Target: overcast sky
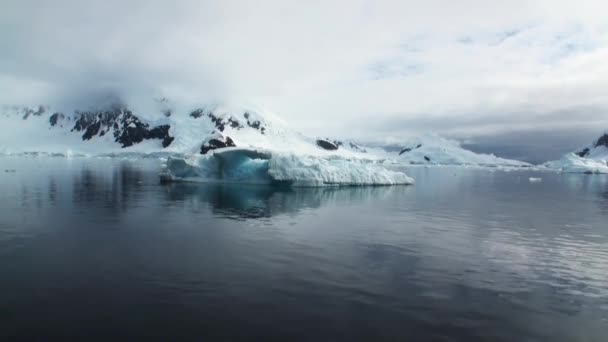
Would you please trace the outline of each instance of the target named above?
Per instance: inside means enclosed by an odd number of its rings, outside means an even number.
[[[544,134],[569,146],[578,146],[608,128],[608,2],[604,0],[532,0],[322,1],[160,1],[2,0],[0,22],[0,104],[78,101],[101,89],[115,92],[134,105],[163,95],[178,103],[217,102],[252,103],[275,112],[296,128],[308,134],[396,141],[425,130],[468,141],[474,145],[492,135],[522,139]]]

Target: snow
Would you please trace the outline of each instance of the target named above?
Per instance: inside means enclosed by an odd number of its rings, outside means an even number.
[[[298,155],[291,153],[274,152],[254,149],[234,148],[226,148],[207,155],[195,155],[188,158],[169,157],[167,161],[162,179],[168,181],[229,182],[264,184],[287,185],[297,187],[347,186],[364,185],[385,185],[414,184],[414,180],[402,172],[389,170],[372,160],[346,158],[341,156],[326,156]]]
[[[506,159],[498,157],[492,154],[479,154],[462,148],[458,142],[441,137],[435,134],[426,134],[412,139],[404,144],[400,154],[396,157],[398,161],[405,163],[423,165],[451,165],[472,166],[495,167],[499,166],[508,167],[529,167],[533,165],[519,161]]]
[[[162,150],[161,140],[148,140],[124,149],[114,141],[113,132],[108,132],[103,136],[86,141],[82,140],[83,132],[70,131],[74,126],[74,118],[69,116],[55,126],[50,126],[49,119],[54,111],[47,109],[43,115],[39,116],[30,115],[27,119],[23,119],[20,110],[12,107],[0,106],[0,119],[2,131],[0,135],[0,153],[7,155],[27,154],[32,155],[79,156],[95,156],[106,153],[126,152],[147,153]]]
[[[555,161],[551,161],[544,164],[547,168],[556,170],[561,172],[570,173],[604,174],[608,174],[608,154],[606,159],[601,159],[597,157],[593,158],[583,158],[573,153],[566,155],[559,160]]]
[[[260,109],[253,110],[241,107],[215,105],[211,106],[201,106],[198,117],[191,116],[192,111],[173,111],[169,118],[160,112],[155,117],[149,113],[142,117],[138,112],[134,112],[142,122],[154,127],[160,125],[170,125],[169,135],[175,138],[168,147],[163,148],[160,139],[152,139],[124,148],[115,142],[112,128],[102,136],[98,135],[87,141],[82,140],[82,132],[70,131],[74,126],[74,116],[66,113],[55,126],[50,126],[49,118],[55,111],[49,107],[43,115],[31,116],[26,120],[22,120],[22,111],[0,111],[0,119],[7,133],[0,135],[0,153],[7,154],[47,155],[68,157],[93,156],[133,158],[141,156],[167,158],[163,179],[168,180],[208,182],[225,182],[271,184],[287,184],[293,186],[336,186],[413,184],[414,180],[402,172],[392,170],[388,167],[403,165],[457,165],[469,167],[507,167],[518,168],[531,166],[526,163],[500,158],[493,155],[482,155],[463,149],[458,143],[432,134],[424,135],[405,144],[406,151],[400,155],[377,147],[370,147],[343,140],[339,142],[324,138],[307,136],[292,129],[273,114]],[[201,145],[213,138],[224,140],[229,137],[237,147],[220,149],[200,155]],[[336,146],[337,150],[327,150],[317,145],[317,139],[325,139]],[[218,120],[225,124],[220,129],[217,124]]]
[[[575,153],[570,153],[564,156],[559,160],[548,162],[544,164],[545,167],[562,172],[569,173],[605,174],[608,174],[608,147],[600,144],[600,138],[593,143],[579,150],[579,152],[583,157]],[[602,136],[602,137],[606,137],[606,133]],[[587,152],[582,154],[581,151]]]

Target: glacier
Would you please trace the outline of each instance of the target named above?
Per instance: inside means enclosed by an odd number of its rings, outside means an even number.
[[[186,158],[174,157],[168,157],[161,178],[165,182],[175,181],[198,182],[243,183],[303,187],[386,185],[409,185],[414,184],[414,180],[403,172],[390,170],[377,161],[337,156],[320,156],[306,155],[241,148],[227,148],[215,151],[208,155],[194,155]]]

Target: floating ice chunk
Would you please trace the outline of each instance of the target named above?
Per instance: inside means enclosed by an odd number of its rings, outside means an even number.
[[[556,169],[559,171],[569,173],[605,174],[608,174],[608,164],[606,160],[598,159],[582,158],[575,154],[569,154],[558,160],[545,163],[544,165],[549,168]]]
[[[361,185],[384,185],[413,184],[414,180],[402,172],[388,170],[380,164],[369,160],[351,159],[335,156],[320,157],[316,156],[302,156],[290,154],[275,154],[269,161],[269,174],[275,180],[290,183],[294,186],[317,186],[344,185],[348,186]]]
[[[530,177],[529,180],[530,183],[537,183],[542,182],[542,178],[532,177]]]
[[[167,161],[164,172],[161,176],[161,180],[170,181],[232,182],[262,184],[287,185],[300,187],[341,186],[414,184],[414,180],[402,172],[389,170],[380,164],[373,161],[358,159],[350,159],[338,156],[308,156],[270,152],[252,149],[236,148],[218,150],[211,154],[202,156],[198,155],[187,159],[170,157]]]

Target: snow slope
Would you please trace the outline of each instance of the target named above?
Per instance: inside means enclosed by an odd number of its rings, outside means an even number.
[[[74,111],[71,115],[53,111],[45,107],[12,107],[5,109],[1,118],[4,126],[9,128],[10,133],[0,136],[0,151],[8,154],[33,152],[38,154],[42,152],[60,155],[130,155],[138,153],[152,154],[162,152],[169,156],[163,176],[163,180],[276,184],[295,186],[333,186],[413,184],[413,180],[402,172],[390,171],[377,162],[377,158],[351,143],[345,145],[341,142],[305,136],[289,128],[280,120],[265,112],[236,107],[218,106],[205,106],[181,113],[166,110],[155,119],[152,115],[141,116],[122,105],[113,105],[108,108],[82,111]]]
[[[608,174],[608,133],[604,133],[601,137],[591,144],[574,153],[570,153],[564,156],[559,160],[547,162],[543,165],[548,168],[563,172],[572,173],[587,173],[592,174],[599,173]]]
[[[497,157],[492,154],[479,154],[462,148],[458,142],[446,139],[434,134],[426,134],[411,140],[404,144],[402,149],[397,154],[396,159],[403,163],[427,165],[454,165],[475,166],[494,167],[498,166],[509,167],[530,167],[531,165],[524,162]]]
[[[80,155],[109,155],[147,153],[158,153],[187,155],[205,153],[216,148],[237,147],[303,155],[322,156],[336,156],[377,160],[387,159],[399,163],[429,165],[458,165],[523,167],[531,165],[522,162],[500,158],[493,155],[478,154],[464,149],[456,142],[431,134],[423,135],[406,143],[398,153],[389,152],[377,147],[363,146],[354,142],[308,137],[294,130],[273,114],[263,110],[236,106],[216,105],[200,106],[178,112],[167,107],[167,101],[156,113],[131,111],[124,106],[117,105],[110,109],[81,111],[66,113],[55,111],[51,108],[38,106],[26,107],[0,107],[0,118],[4,132],[0,136],[0,153],[9,154],[29,152]]]
[[[142,115],[131,111],[124,106],[119,105],[109,109],[80,111],[75,110],[70,113],[55,111],[50,107],[36,106],[28,107],[0,106],[0,121],[3,132],[0,136],[0,154],[39,153],[85,155],[94,155],[146,153],[191,154],[200,153],[203,145],[214,146],[228,138],[237,147],[264,149],[275,151],[320,156],[333,155],[372,158],[355,149],[342,146],[336,150],[325,150],[319,143],[319,139],[305,136],[290,128],[273,114],[263,110],[252,110],[244,107],[216,105],[197,107],[184,112],[148,113]]]

